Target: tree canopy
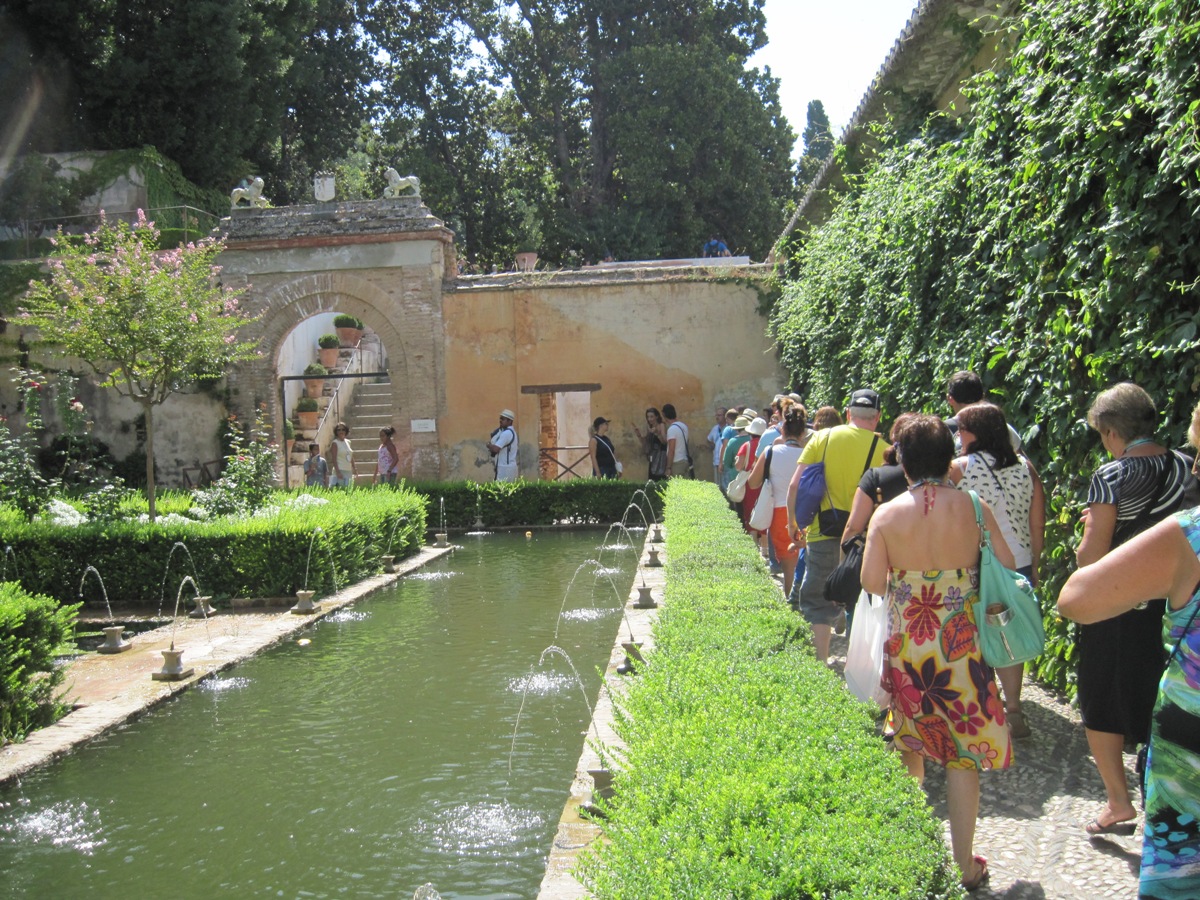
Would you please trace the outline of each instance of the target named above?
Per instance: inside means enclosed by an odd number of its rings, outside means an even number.
[[[315,170],[335,167],[345,190],[376,194],[386,165],[419,175],[427,204],[455,228],[467,257],[486,267],[501,262],[536,227],[546,258],[566,262],[613,254],[622,258],[695,255],[710,231],[720,231],[735,250],[762,257],[782,225],[784,205],[794,196],[793,131],[779,108],[777,79],[746,64],[766,40],[762,0],[548,0],[198,0],[184,5],[157,0],[0,0],[0,121],[7,121],[6,144],[40,152],[156,146],[199,185],[227,191],[246,174],[262,174],[275,203],[304,201]]]

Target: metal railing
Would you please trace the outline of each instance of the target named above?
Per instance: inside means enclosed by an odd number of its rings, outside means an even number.
[[[553,481],[561,480],[567,477],[582,478],[591,476],[589,446],[582,446],[544,447],[539,448],[539,472],[554,473]],[[583,451],[583,455],[569,464],[562,462],[558,455],[560,451]],[[588,468],[582,472],[576,471],[576,467],[584,463],[589,463]],[[555,466],[563,471],[555,472]]]
[[[46,254],[40,252],[35,254],[32,243],[54,234],[60,226],[65,234],[84,234],[96,229],[101,221],[99,212],[77,215],[21,220],[8,230],[20,230],[21,234],[8,238],[7,243],[24,242],[24,259],[38,258]],[[159,230],[174,229],[182,231],[181,244],[207,236],[219,223],[219,217],[206,210],[183,205],[152,208],[144,211],[147,219],[153,222]],[[105,219],[123,221],[134,224],[138,217],[138,210],[114,211],[105,210]]]

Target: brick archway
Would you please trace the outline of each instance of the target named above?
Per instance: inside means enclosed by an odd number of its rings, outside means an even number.
[[[438,450],[436,433],[412,433],[411,419],[439,418],[445,404],[439,390],[441,380],[428,375],[441,367],[441,339],[440,304],[411,302],[421,291],[414,289],[426,273],[330,271],[306,274],[276,283],[260,293],[252,291],[246,306],[260,317],[245,333],[259,340],[259,355],[229,374],[235,394],[233,402],[242,416],[252,415],[254,405],[265,403],[276,428],[276,439],[282,442],[282,424],[285,414],[277,388],[277,363],[282,345],[289,334],[302,321],[320,313],[339,312],[356,316],[377,334],[387,352],[387,369],[392,386],[397,444],[408,451],[412,478],[436,478],[441,476],[441,455]]]

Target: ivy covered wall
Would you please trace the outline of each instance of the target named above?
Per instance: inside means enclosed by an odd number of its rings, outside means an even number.
[[[799,276],[786,287],[771,322],[785,363],[809,404],[842,403],[858,384],[872,384],[885,396],[887,419],[908,408],[948,413],[943,400],[946,377],[961,368],[976,370],[1030,442],[1032,455],[1046,482],[1050,508],[1041,593],[1048,611],[1072,564],[1088,477],[1103,457],[1098,438],[1086,427],[1085,412],[1095,393],[1120,380],[1135,380],[1153,395],[1162,414],[1161,441],[1182,447],[1191,410],[1200,397],[1200,287],[1200,0],[1029,0],[1012,29],[1013,54],[1007,67],[978,76],[967,88],[973,115],[962,125],[932,118],[915,140],[892,140],[871,169],[849,179],[848,193],[828,223],[810,234],[793,261]],[[1040,676],[1060,687],[1072,690],[1071,643],[1066,624],[1053,620]]]

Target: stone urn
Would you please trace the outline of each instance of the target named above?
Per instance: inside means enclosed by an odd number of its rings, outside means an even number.
[[[522,251],[515,254],[517,271],[522,272],[531,272],[535,269],[539,254],[535,251]]]
[[[161,681],[177,681],[185,679],[194,674],[194,668],[184,669],[182,662],[183,651],[172,648],[161,651],[164,659],[163,667],[160,671],[152,673],[152,680]]]
[[[297,602],[289,611],[294,614],[303,615],[318,612],[320,608],[319,604],[315,604],[312,599],[316,591],[308,590],[299,590],[296,592]]]
[[[97,648],[97,652],[104,654],[114,654],[128,650],[133,646],[130,642],[123,640],[124,626],[114,625],[102,629],[105,635],[105,639],[103,644]]]

